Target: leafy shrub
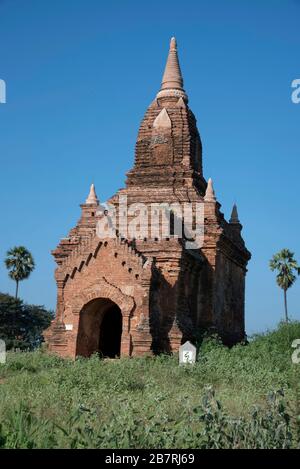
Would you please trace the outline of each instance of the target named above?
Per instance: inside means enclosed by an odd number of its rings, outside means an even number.
[[[42,333],[50,324],[53,317],[53,313],[40,306],[24,304],[26,303],[9,295],[0,293],[0,339],[3,339],[6,343],[6,348],[8,349],[18,348],[24,350],[28,349],[32,350],[40,345],[43,340]]]

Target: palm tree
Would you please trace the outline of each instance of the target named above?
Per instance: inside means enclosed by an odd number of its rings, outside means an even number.
[[[16,282],[16,289],[15,298],[18,299],[18,292],[19,282],[23,280],[28,278],[30,274],[34,269],[35,265],[34,260],[30,252],[23,246],[17,246],[7,251],[7,256],[4,262],[9,272],[8,276]]]
[[[288,322],[287,294],[287,290],[292,286],[297,278],[295,274],[300,275],[300,268],[294,258],[294,253],[287,249],[282,249],[281,251],[274,255],[270,261],[270,267],[272,271],[278,271],[276,278],[277,283],[280,288],[283,289],[284,293],[285,321]]]

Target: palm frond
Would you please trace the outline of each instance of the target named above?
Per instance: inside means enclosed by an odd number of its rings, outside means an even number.
[[[294,258],[294,253],[289,250],[285,248],[280,251],[273,256],[269,263],[271,271],[277,271],[276,279],[278,286],[284,290],[289,289],[294,283],[298,275],[300,275],[300,267],[297,262]]]

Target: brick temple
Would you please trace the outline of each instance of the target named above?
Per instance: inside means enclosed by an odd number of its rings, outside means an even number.
[[[205,181],[202,168],[202,146],[194,115],[189,107],[178,58],[176,40],[172,39],[160,90],[146,112],[139,129],[135,150],[134,166],[127,174],[125,187],[117,192],[108,202],[115,208],[116,220],[121,218],[120,198],[127,201],[128,206],[141,203],[146,209],[160,204],[201,205],[203,209],[203,237],[201,245],[187,249],[187,235],[178,236],[174,228],[174,221],[184,226],[185,220],[176,213],[163,211],[158,220],[156,235],[132,236],[124,223],[115,230],[115,236],[99,235],[97,227],[100,222],[111,221],[110,213],[106,206],[100,204],[93,184],[85,202],[81,206],[81,217],[75,226],[52,253],[56,262],[57,303],[56,316],[45,336],[49,350],[68,357],[87,356],[99,351],[104,357],[138,356],[143,354],[178,351],[181,344],[187,340],[195,343],[205,330],[217,332],[226,344],[233,344],[245,338],[244,309],[246,265],[251,256],[244,243],[241,233],[242,227],[234,204],[230,220],[226,221],[216,198],[211,178]],[[169,235],[160,235],[165,222],[169,222]],[[128,215],[128,223],[134,217]]]

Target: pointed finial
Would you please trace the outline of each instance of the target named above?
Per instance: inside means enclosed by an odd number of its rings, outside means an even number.
[[[183,80],[179,63],[177,52],[177,45],[175,37],[172,37],[170,43],[169,53],[164,73],[162,83],[161,89],[166,89],[170,88],[183,89]]]
[[[234,204],[233,207],[230,220],[229,222],[232,224],[238,224],[240,223],[238,215],[237,206],[238,205]]]
[[[99,201],[97,197],[94,184],[91,184],[90,189],[90,191],[85,203],[88,204],[99,204]]]
[[[177,43],[175,37],[172,37],[170,43],[169,52],[162,81],[161,88],[158,94],[157,93],[157,98],[169,96],[176,96],[179,98],[181,95],[187,102],[187,96],[184,91],[183,86],[183,80],[178,57],[177,50]]]
[[[204,198],[205,201],[208,202],[216,202],[215,191],[214,193],[213,183],[211,178],[209,178],[207,185],[206,192]]]
[[[177,50],[177,45],[176,38],[174,37],[172,37],[170,41],[170,51],[173,50]]]

